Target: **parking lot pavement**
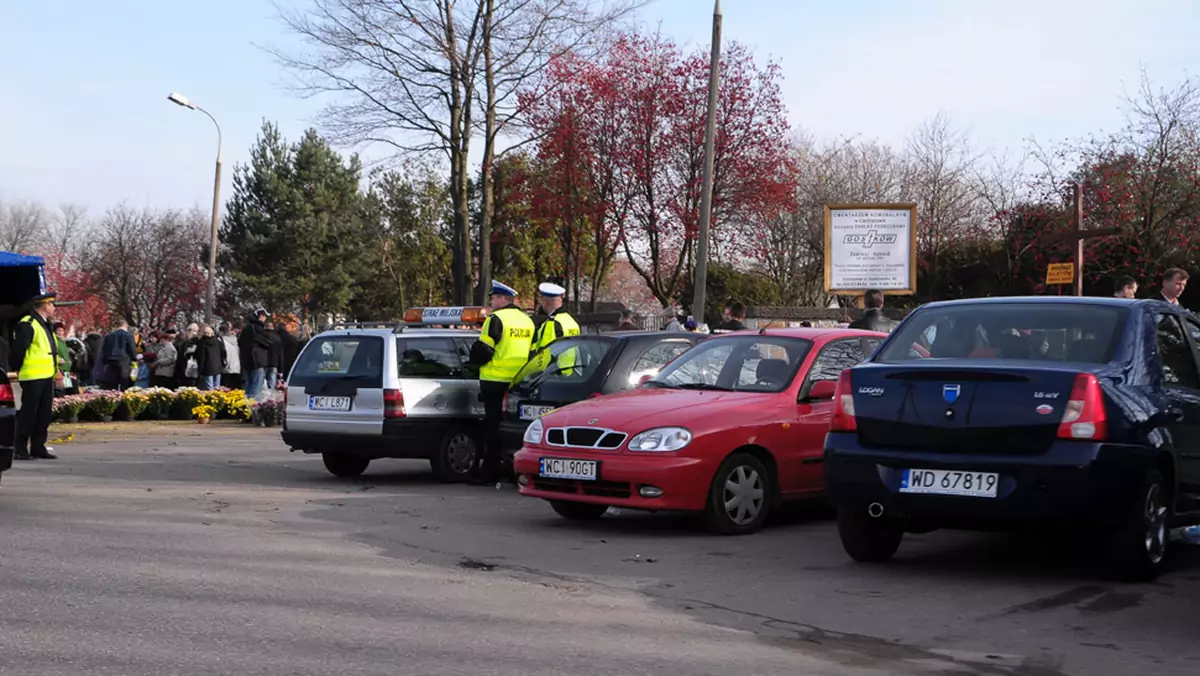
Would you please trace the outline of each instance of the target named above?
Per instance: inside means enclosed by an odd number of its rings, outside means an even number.
[[[7,572],[0,580],[0,674],[312,673],[515,674],[725,674],[732,669],[751,674],[1197,674],[1199,667],[1200,547],[1177,546],[1175,568],[1153,585],[1120,585],[1104,580],[1089,550],[1066,537],[1056,539],[942,532],[909,537],[892,566],[862,566],[847,561],[827,510],[817,505],[790,509],[753,537],[707,535],[692,519],[676,515],[622,513],[585,525],[563,521],[544,504],[502,489],[437,485],[424,462],[380,461],[358,482],[329,477],[318,458],[289,454],[273,431],[236,427],[165,426],[89,429],[61,448],[60,461],[19,464],[0,485],[0,547]]]

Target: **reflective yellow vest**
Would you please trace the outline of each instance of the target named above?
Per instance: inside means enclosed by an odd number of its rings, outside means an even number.
[[[20,382],[54,378],[57,372],[49,334],[41,322],[34,321],[33,316],[26,316],[20,322],[31,324],[33,331],[33,339],[25,355],[18,377]]]
[[[496,311],[485,320],[481,330],[480,341],[492,347],[494,352],[490,361],[480,367],[480,380],[485,381],[510,383],[527,361],[535,330],[534,322],[524,311],[514,306],[509,306]],[[494,317],[503,325],[503,333],[498,343],[493,341],[489,334],[490,324]]]
[[[533,347],[533,351],[543,348],[553,343],[558,337],[555,327],[556,322],[563,329],[563,337],[578,336],[581,332],[580,327],[573,317],[563,311],[559,311],[546,320],[539,328]]]

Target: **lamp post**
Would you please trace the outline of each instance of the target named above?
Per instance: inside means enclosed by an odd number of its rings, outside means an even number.
[[[213,201],[211,215],[210,246],[206,294],[204,313],[207,323],[211,325],[214,320],[215,290],[215,272],[217,256],[219,215],[219,197],[222,161],[221,157],[222,135],[219,124],[213,115],[199,106],[191,102],[184,95],[177,93],[171,93],[167,98],[172,102],[188,109],[202,112],[212,121],[217,130],[218,138],[213,191]]]

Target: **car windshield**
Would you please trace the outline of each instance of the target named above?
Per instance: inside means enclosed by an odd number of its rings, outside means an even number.
[[[999,303],[976,303],[918,309],[885,343],[873,361],[885,363],[897,363],[927,359],[956,359],[973,358],[1104,363],[1110,359],[1126,309],[1118,307],[1086,304]]]
[[[679,389],[694,389],[759,392],[781,392],[789,386],[813,343],[803,339],[761,335],[738,335],[713,338],[700,343],[678,357],[650,382],[651,386]]]
[[[300,386],[330,380],[382,381],[383,351],[383,340],[375,336],[347,335],[317,336],[305,348],[297,360],[289,379],[289,385]],[[373,386],[364,382],[363,387]]]
[[[616,343],[611,339],[595,337],[561,339],[538,351],[518,373],[512,383],[528,387],[547,382],[582,383],[596,373],[601,363]]]

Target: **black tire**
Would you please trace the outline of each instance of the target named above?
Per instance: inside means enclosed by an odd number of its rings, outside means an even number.
[[[592,521],[600,519],[606,512],[608,508],[606,505],[601,505],[586,503],[552,500],[550,504],[554,511],[563,518],[574,521]]]
[[[873,518],[865,512],[838,509],[838,531],[844,550],[853,560],[863,563],[880,563],[890,561],[901,544],[904,533],[902,528],[892,520],[883,517]]]
[[[466,481],[469,477],[474,461],[480,450],[478,436],[468,427],[455,427],[448,431],[439,446],[437,455],[430,460],[435,477],[440,481],[446,483],[457,483]]]
[[[340,453],[324,452],[322,458],[325,466],[330,473],[340,478],[356,478],[362,475],[370,464],[370,459]]]
[[[730,535],[743,535],[756,532],[762,528],[771,510],[775,479],[758,458],[748,453],[734,453],[724,461],[714,476],[704,514],[705,525],[713,532]]]
[[[1112,574],[1119,580],[1130,582],[1143,582],[1155,579],[1161,571],[1167,548],[1167,528],[1171,515],[1171,494],[1162,474],[1156,469],[1147,473],[1136,501],[1129,506],[1125,514],[1110,533],[1107,542],[1107,556]]]

